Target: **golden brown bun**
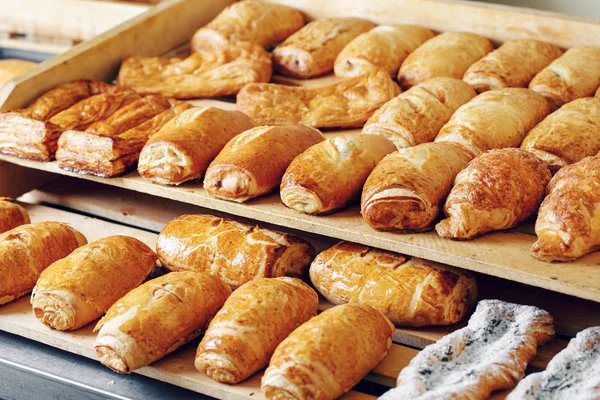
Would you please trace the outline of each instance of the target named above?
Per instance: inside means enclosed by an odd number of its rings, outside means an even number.
[[[12,201],[12,199],[0,197],[0,234],[10,230],[18,226],[25,224],[29,224],[30,220],[28,212],[20,205]]]
[[[30,61],[18,59],[2,59],[0,62],[0,87],[4,85],[8,81],[15,77],[20,75],[32,68],[38,65],[38,63]]]

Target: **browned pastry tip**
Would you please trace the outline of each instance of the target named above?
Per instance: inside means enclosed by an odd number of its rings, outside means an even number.
[[[30,223],[29,215],[25,208],[19,204],[14,202],[11,198],[0,197],[0,234],[10,230],[21,225]]]

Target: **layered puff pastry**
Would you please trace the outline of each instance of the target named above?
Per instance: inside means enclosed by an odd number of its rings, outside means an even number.
[[[157,252],[162,265],[172,271],[190,270],[210,273],[219,277],[235,289],[247,282],[255,279],[277,277],[286,275],[294,277],[304,277],[315,254],[314,248],[308,242],[288,234],[241,223],[232,220],[206,215],[183,215],[168,223],[159,235],[157,243]]]
[[[246,131],[230,140],[208,167],[204,181],[204,189],[211,195],[218,198],[238,202],[243,202],[271,191],[278,187],[287,168],[296,157],[312,146],[324,140],[323,136],[318,130],[299,124],[291,124],[275,126],[261,126]]]
[[[357,18],[330,18],[312,21],[286,39],[283,43],[276,47],[273,52],[274,69],[283,75],[305,79],[322,75],[333,70],[335,59],[346,45],[359,35],[368,31],[375,27],[373,23]]]
[[[42,272],[32,292],[31,302],[34,314],[42,323],[56,330],[75,330],[98,318],[107,311],[114,302],[136,287],[153,271],[157,255],[147,246],[135,238],[123,236],[110,236],[80,247],[65,258],[55,262]]]
[[[0,62],[0,87],[13,78],[18,76],[32,68],[36,66],[38,63],[30,61],[18,59],[2,59]]]
[[[464,32],[445,32],[427,41],[407,57],[400,68],[398,75],[398,81],[404,90],[432,78],[437,77],[449,77],[462,79],[467,68],[494,49],[490,41],[476,34]]]
[[[280,190],[282,202],[287,206],[300,212],[311,214],[322,214],[335,211],[359,199],[363,185],[375,166],[388,154],[396,150],[393,143],[383,137],[374,135],[345,135],[331,138],[315,145],[294,159],[287,169],[281,183]]]
[[[433,142],[402,149],[385,157],[375,168],[364,185],[361,202],[361,213],[367,224],[378,230],[420,231],[430,228],[438,214],[452,186],[455,177],[473,157],[459,145],[451,143]]]
[[[230,287],[218,278],[208,274],[189,271],[173,272],[151,280],[132,290],[111,306],[104,317],[99,321],[94,330],[99,332],[94,343],[94,349],[103,364],[116,372],[127,373],[147,365],[165,356],[190,340],[200,335],[231,293]]]
[[[16,203],[10,198],[6,198],[0,197],[0,234],[10,230],[18,226],[25,224],[29,224],[30,220],[28,212],[20,205]]]
[[[0,305],[10,302],[30,292],[34,287],[42,271],[56,261],[65,257],[78,247],[87,243],[85,237],[79,232],[65,224],[54,222],[42,222],[35,224],[27,224],[19,226],[0,235]]]
[[[532,39],[517,39],[508,41],[470,66],[465,73],[463,79],[479,92],[510,87],[527,87],[534,76],[547,66],[555,59],[562,55],[562,49],[552,44]]]
[[[392,389],[379,398],[383,400],[409,399],[420,400],[451,399],[486,400],[493,391],[511,387],[523,378],[526,366],[535,355],[538,347],[550,340],[554,336],[553,320],[550,314],[539,308],[508,303],[497,300],[482,300],[478,305],[467,326],[451,333],[422,350],[399,374],[396,388]]]
[[[551,180],[546,191],[546,196],[540,207],[534,230],[539,237],[532,247],[533,256],[544,261],[572,261],[600,247],[600,156],[596,155],[582,160],[576,163],[562,168]]]
[[[521,148],[527,150],[548,163],[554,173],[566,165],[574,163],[586,157],[596,155],[600,150],[600,98],[581,98],[566,104],[551,114],[531,130],[522,143]]]
[[[230,296],[210,324],[198,348],[195,359],[195,367],[216,381],[232,384],[245,380],[267,365],[276,347],[298,327],[316,314],[319,300],[316,292],[299,279],[287,277],[256,279],[243,285]]]
[[[189,180],[200,178],[206,171],[210,163],[233,137],[242,132],[250,129],[254,126],[249,117],[239,111],[227,111],[212,107],[194,108],[185,111],[168,122],[155,134],[148,141],[140,153],[138,165],[138,172],[145,178],[156,183],[171,185],[177,185]]]
[[[380,69],[371,73],[362,75],[357,77],[341,79],[334,83],[318,87],[307,88],[265,83],[248,84],[239,93],[236,100],[238,109],[251,117],[256,124],[263,125],[269,125],[291,123],[299,123],[317,128],[350,127],[361,127],[373,113],[384,104],[399,94],[399,88],[384,69]]]
[[[395,144],[398,149],[417,145],[426,142],[433,141],[440,130],[458,108],[472,99],[477,93],[466,83],[459,79],[440,77],[430,79],[414,86],[386,103],[373,114],[366,123],[362,131],[363,134],[372,134],[384,136]]]
[[[312,263],[310,269],[310,280],[322,295],[334,304],[356,303],[372,307],[383,313],[393,323],[398,326],[450,325],[460,321],[474,305],[477,299],[477,285],[473,275],[441,264],[348,242],[341,242],[319,254]]]
[[[436,230],[440,236],[453,239],[469,239],[488,232],[513,228],[535,214],[545,194],[546,187],[552,176],[551,172],[547,164],[528,151],[516,148],[496,149],[484,153],[472,160],[467,167],[456,176],[455,182],[444,206],[445,218],[436,225]]]
[[[382,25],[374,28],[368,32],[362,33],[345,46],[336,59],[334,65],[335,76],[356,76],[370,72],[375,68],[384,68],[389,72],[391,77],[396,77],[401,64],[408,55],[425,42],[435,36],[432,31],[424,27],[416,25]]]

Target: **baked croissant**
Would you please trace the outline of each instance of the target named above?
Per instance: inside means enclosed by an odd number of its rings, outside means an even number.
[[[2,59],[0,62],[0,87],[4,85],[8,81],[15,77],[20,75],[32,68],[36,66],[38,63],[30,61],[18,59]]]
[[[25,224],[29,224],[30,220],[28,212],[20,205],[12,201],[12,199],[0,197],[0,234],[10,230],[18,226]]]

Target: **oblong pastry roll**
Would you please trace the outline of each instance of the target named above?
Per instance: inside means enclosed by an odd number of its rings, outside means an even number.
[[[312,21],[290,36],[281,44],[274,49],[273,54],[274,69],[284,75],[306,79],[322,75],[333,70],[335,60],[344,47],[359,35],[370,30],[376,26],[372,23],[358,18],[330,18]]]
[[[468,67],[494,49],[490,41],[476,34],[464,32],[446,32],[434,37],[426,42],[407,57],[400,68],[398,75],[398,80],[402,88],[406,89],[434,77],[450,77],[461,79]]]
[[[281,183],[280,191],[282,200],[285,205],[298,211],[311,214],[321,214],[335,211],[360,198],[360,194],[365,181],[375,166],[388,154],[395,150],[393,143],[383,137],[374,135],[345,135],[328,139],[313,146],[295,158],[287,169]]]
[[[373,307],[384,314],[395,325],[404,326],[450,325],[460,321],[477,301],[477,284],[472,274],[441,264],[348,242],[341,242],[320,253],[311,264],[310,271],[311,282],[324,297],[334,304],[356,303]]]
[[[494,90],[482,93],[456,111],[448,122],[444,125],[435,139],[436,142],[451,142],[460,144],[474,156],[495,148],[518,147],[528,132],[548,115],[549,111],[548,105],[542,96],[528,89],[520,88],[506,88],[498,90]]]
[[[0,197],[0,233],[3,233],[16,227],[25,224],[29,224],[30,220],[28,212],[20,205],[14,202],[13,202],[11,198],[6,198]]]
[[[423,43],[435,36],[432,31],[422,26],[397,24],[399,25],[381,25],[359,35],[343,48],[335,60],[334,71],[336,76],[357,76],[369,72],[378,67],[386,69],[392,77],[396,77],[401,64],[407,56]]]
[[[94,349],[102,364],[120,373],[129,373],[162,358],[190,340],[200,335],[231,293],[230,287],[218,278],[208,274],[186,271],[170,273],[149,281],[132,290],[111,306],[104,317],[99,321],[94,330],[99,332],[94,343]]]
[[[106,312],[114,302],[141,283],[154,269],[156,258],[155,253],[143,243],[135,238],[124,236],[109,236],[81,247],[66,257],[54,263],[43,271],[33,290],[31,301],[35,316],[45,325],[58,330],[72,330],[77,329],[96,319]]]
[[[527,87],[535,75],[563,53],[560,48],[552,44],[532,39],[518,39],[507,41],[497,49],[491,52],[470,66],[465,73],[463,79],[479,92],[508,87]]]
[[[315,144],[324,140],[323,136],[318,130],[298,124],[275,126],[262,126],[248,130],[229,141],[207,169],[204,181],[204,189],[211,195],[221,199],[242,202],[269,192],[278,187],[286,169],[294,158]]]
[[[361,213],[365,221],[373,228],[384,230],[418,231],[430,228],[451,188],[455,177],[467,164],[472,158],[461,146],[450,143],[425,143],[412,147],[402,149],[385,157],[375,168],[367,180],[363,189],[361,204]]]
[[[444,205],[444,211],[447,218],[436,224],[436,230],[440,236],[455,239],[469,239],[488,232],[513,228],[534,214],[544,196],[546,187],[552,176],[551,172],[547,164],[526,150],[514,148],[490,150],[475,158],[456,177],[454,185]]]
[[[392,343],[393,326],[386,317],[372,307],[355,304],[346,304],[329,309],[300,326],[278,346],[262,379],[261,387],[266,399],[315,399],[324,400],[335,399],[352,388],[373,368],[384,358]]]
[[[231,220],[207,215],[183,215],[168,223],[158,236],[157,250],[162,266],[172,271],[189,270],[211,273],[219,277],[235,289],[245,283],[254,279],[284,276],[304,277],[314,256],[314,249],[311,244],[292,235],[245,224]]]
[[[476,94],[474,90],[462,80],[453,78],[440,77],[430,79],[414,86],[386,103],[373,114],[366,123],[362,131],[363,134],[374,134],[383,136],[390,140],[399,148],[415,146],[421,143],[433,141],[440,130],[458,108],[472,99]]]
[[[177,185],[189,180],[201,178],[209,164],[218,154],[231,138],[253,127],[252,121],[243,113],[236,111],[228,111],[212,107],[199,108],[197,107],[183,112],[168,122],[155,134],[147,142],[140,154],[138,165],[138,172],[145,178],[153,182],[164,184]]]
[[[0,305],[10,302],[30,292],[34,287],[42,271],[56,261],[65,257],[78,247],[87,243],[85,237],[79,232],[65,224],[54,222],[41,222],[41,223],[21,225],[0,235]]]
[[[32,68],[36,66],[38,63],[30,61],[18,59],[2,59],[0,62],[0,86],[2,86],[8,81],[15,77],[20,75]]]
[[[246,379],[267,365],[276,347],[300,325],[317,314],[318,296],[316,292],[299,279],[287,277],[256,279],[243,285],[230,296],[210,324],[197,350],[195,361],[196,368],[213,379],[225,383],[234,384]]]
[[[600,155],[585,158],[577,163],[562,168],[552,179],[547,188],[547,194],[540,207],[535,227],[538,239],[531,248],[533,256],[544,261],[571,261],[597,249],[600,245]]]

